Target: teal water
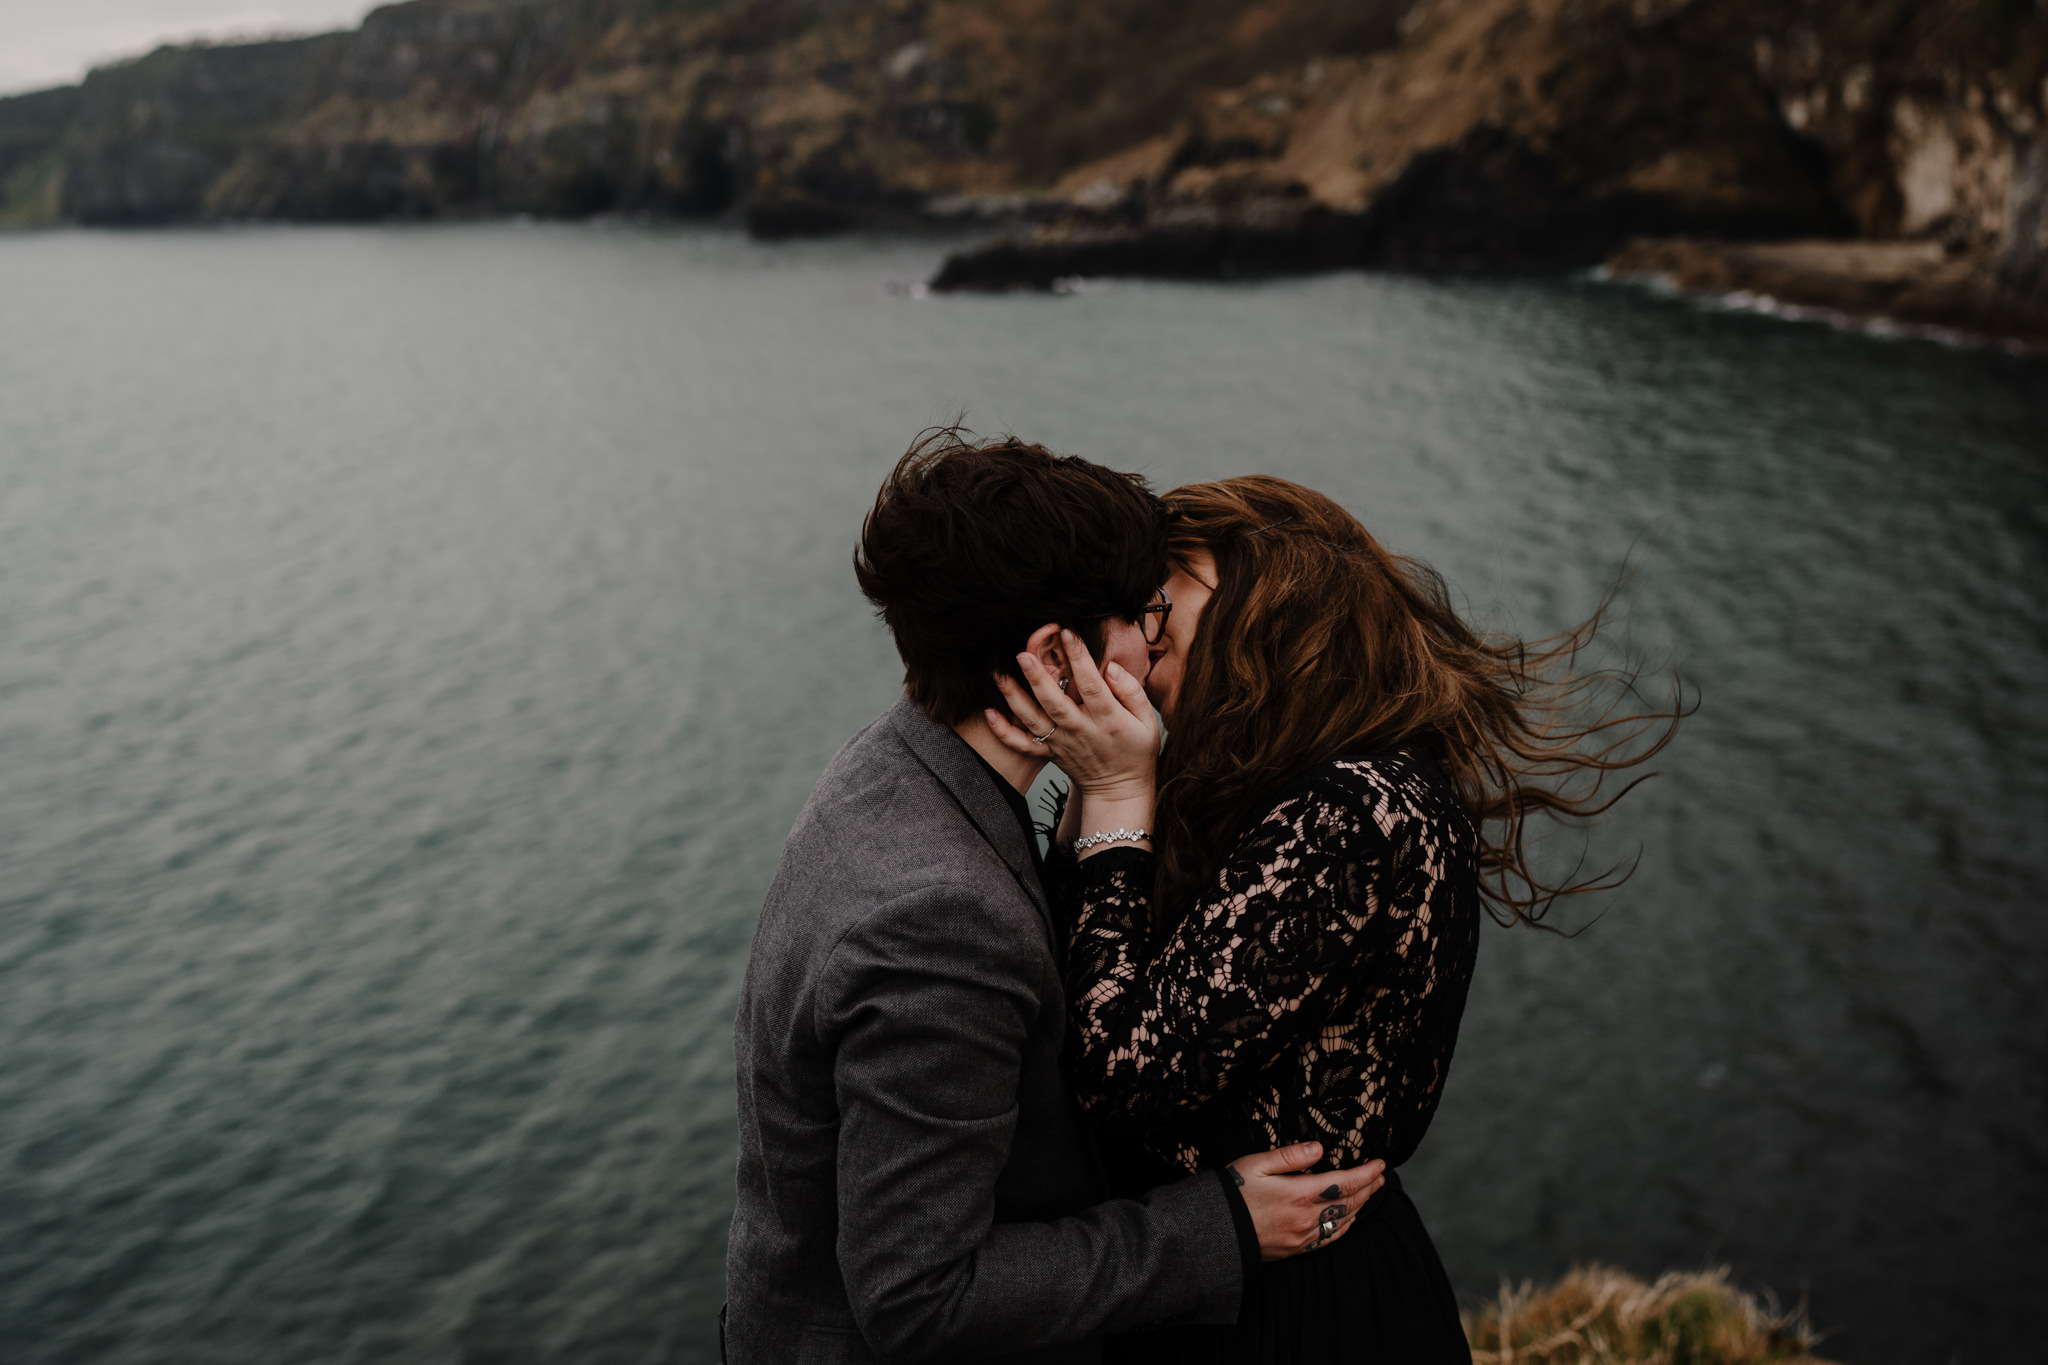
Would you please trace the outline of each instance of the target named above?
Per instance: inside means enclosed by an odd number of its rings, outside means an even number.
[[[0,1358],[15,1365],[85,1362],[708,1362],[731,1180],[730,1014],[753,918],[788,824],[836,745],[892,699],[894,658],[856,593],[847,560],[867,499],[915,430],[958,414],[1172,483],[1262,469],[1343,499],[1394,548],[1434,562],[1489,624],[1535,634],[1576,621],[1631,556],[1629,642],[1673,660],[1704,700],[1662,771],[1597,837],[1594,855],[1642,853],[1640,873],[1575,940],[1489,929],[1448,1096],[1408,1179],[1464,1296],[1596,1258],[1647,1271],[1717,1262],[1811,1304],[1837,1358],[1867,1364],[2031,1359],[2045,1329],[2037,1236],[2048,1223],[2048,934],[2040,887],[2048,866],[2048,367],[2000,354],[1840,334],[1584,282],[1442,282],[1356,275],[1232,287],[1120,284],[1063,298],[906,298],[944,244],[865,239],[766,247],[712,231],[501,227],[0,236]]]

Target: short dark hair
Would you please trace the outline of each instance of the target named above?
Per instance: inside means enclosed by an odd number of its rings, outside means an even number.
[[[1101,656],[1100,617],[1136,618],[1168,574],[1164,507],[1141,476],[1119,472],[1011,437],[982,441],[957,426],[923,431],[884,482],[865,520],[853,563],[861,588],[891,632],[904,666],[907,693],[937,722],[952,726],[1002,702],[992,677],[999,670],[1019,677],[1015,659],[1033,630],[1052,621],[1074,630]]]

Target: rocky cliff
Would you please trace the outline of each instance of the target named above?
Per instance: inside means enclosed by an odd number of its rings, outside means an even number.
[[[492,213],[743,213],[765,233],[1017,207],[1016,192],[1047,189],[1064,171],[1173,126],[1193,89],[1245,80],[1271,65],[1371,49],[1392,40],[1401,6],[1381,0],[757,0],[415,0],[374,10],[356,32],[295,41],[165,49],[91,74],[81,90],[0,100],[0,156],[39,166],[39,180],[0,159],[0,200],[21,217],[32,190],[52,215],[90,224],[227,218],[352,219]],[[31,113],[68,102],[65,121]]]
[[[1767,268],[1755,253],[1695,251],[1678,270],[1670,253],[1629,251],[1617,263],[1676,274],[1703,287],[1748,287],[1767,277],[1809,302],[1863,311],[1906,298],[1919,318],[2035,334],[2048,322],[2048,9],[2032,0],[1939,0],[1918,4],[1839,0],[1423,0],[1404,14],[1397,42],[1366,56],[1274,68],[1238,87],[1198,91],[1171,131],[1067,174],[1058,187],[1060,208],[1032,234],[954,258],[934,283],[943,288],[1036,286],[1066,274],[1220,274],[1287,267],[1552,268],[1593,265],[1638,238],[1902,240],[1938,248],[1891,254],[1882,270],[1854,252],[1840,258],[1837,284],[1826,253],[1806,249]]]
[[[59,147],[76,122],[82,91],[75,86],[0,100],[0,223],[15,221],[46,221],[58,217],[61,209],[57,193],[61,176]]]
[[[236,218],[357,219],[508,213],[738,214],[763,235],[981,214],[1036,226],[948,264],[940,287],[1039,286],[1065,274],[1207,275],[1345,266],[1558,268],[1598,263],[1632,239],[1858,238],[1928,243],[1989,312],[2048,319],[2048,10],[2041,0],[524,0],[414,0],[373,11],[357,31],[292,41],[166,49],[91,74],[82,87],[0,101],[0,220],[138,223]]]

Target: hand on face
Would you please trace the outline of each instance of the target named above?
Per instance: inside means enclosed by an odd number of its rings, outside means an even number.
[[[1069,667],[1070,688],[1063,692],[1056,677],[1034,651],[1017,656],[1029,688],[1000,673],[995,679],[1017,724],[991,708],[983,713],[990,729],[1007,748],[1037,758],[1050,757],[1091,799],[1114,800],[1123,797],[1150,797],[1161,732],[1141,681],[1114,659],[1100,672],[1085,646],[1069,631],[1061,629],[1057,637]]]

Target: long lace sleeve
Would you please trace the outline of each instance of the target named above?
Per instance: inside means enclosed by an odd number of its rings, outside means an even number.
[[[1201,1152],[1191,1116],[1230,1110],[1223,1128],[1277,1145],[1314,1137],[1326,1147],[1325,1165],[1388,1154],[1363,1147],[1405,1140],[1388,1122],[1419,1113],[1416,1141],[1434,1108],[1471,971],[1477,924],[1460,882],[1470,882],[1470,827],[1433,768],[1396,758],[1332,761],[1282,798],[1237,843],[1207,891],[1174,926],[1152,930],[1150,853],[1108,850],[1073,867],[1062,893],[1073,913],[1066,976],[1074,1028],[1069,1048],[1076,1089],[1092,1122],[1139,1138],[1157,1156],[1190,1168],[1243,1153]]]

